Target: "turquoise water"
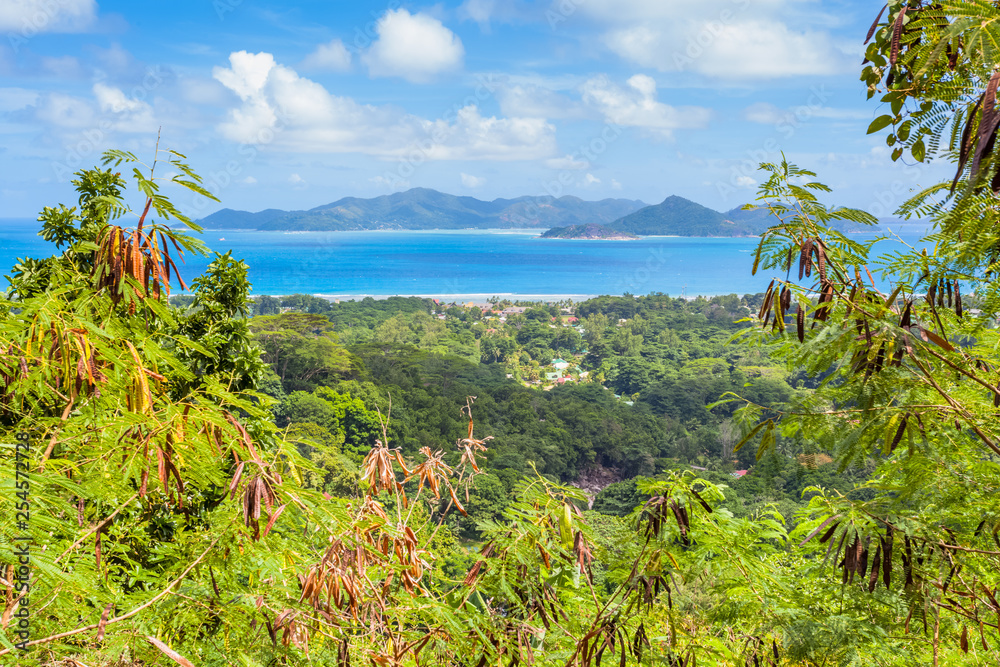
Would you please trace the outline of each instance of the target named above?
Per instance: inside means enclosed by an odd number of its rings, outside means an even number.
[[[461,231],[272,232],[207,231],[201,239],[216,252],[230,251],[248,263],[255,294],[276,295],[302,293],[346,296],[355,295],[587,295],[661,292],[676,296],[763,292],[772,276],[767,274],[750,275],[757,240],[650,237],[635,241],[581,241],[537,238],[538,231],[465,230]],[[51,255],[55,249],[37,236],[37,222],[4,220],[0,222],[0,265],[7,271],[17,257]],[[187,281],[202,272],[209,260],[195,256],[180,267]]]

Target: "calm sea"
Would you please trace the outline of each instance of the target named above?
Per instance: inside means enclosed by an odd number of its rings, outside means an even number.
[[[750,275],[756,240],[649,237],[635,241],[580,241],[537,238],[539,231],[469,230],[459,231],[277,232],[207,231],[201,238],[213,251],[230,252],[249,263],[254,293],[274,295],[305,293],[339,296],[374,295],[486,296],[495,295],[588,295],[661,292],[676,296],[763,292],[772,276],[767,274]],[[19,256],[43,257],[54,253],[54,247],[37,236],[37,222],[22,220],[0,220],[0,266],[5,274]],[[188,281],[206,268],[207,258],[190,256],[180,269]]]

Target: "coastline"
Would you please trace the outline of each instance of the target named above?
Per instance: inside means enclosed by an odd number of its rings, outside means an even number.
[[[333,301],[359,301],[369,297],[378,300],[384,300],[392,297],[436,299],[442,302],[450,303],[455,302],[480,302],[485,303],[491,298],[496,297],[502,300],[544,302],[573,300],[575,302],[588,300],[602,295],[594,294],[527,294],[505,293],[477,293],[455,294],[329,294],[317,293],[311,295]]]
[[[625,294],[602,293],[598,294],[533,294],[499,293],[435,294],[347,294],[307,293],[311,296],[328,300],[334,303],[344,301],[360,301],[366,298],[377,300],[385,300],[391,298],[417,298],[437,300],[442,303],[464,303],[487,304],[488,300],[495,297],[501,300],[542,303],[551,303],[570,300],[576,303],[603,296],[621,297]],[[746,295],[758,294],[763,292],[747,292],[746,290],[714,293],[684,294],[670,294],[671,298],[681,298],[691,301],[700,297],[708,299],[719,296],[735,295],[739,297]],[[291,294],[265,294],[253,292],[251,298],[266,296],[277,298],[288,296]],[[172,296],[188,295],[191,293],[174,290]]]

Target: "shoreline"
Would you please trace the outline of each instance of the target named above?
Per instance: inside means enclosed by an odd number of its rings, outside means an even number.
[[[463,303],[472,302],[484,305],[491,298],[495,297],[501,300],[543,303],[551,303],[570,300],[576,303],[604,296],[623,298],[624,294],[611,294],[607,293],[597,294],[533,294],[499,293],[445,294],[345,294],[309,293],[301,292],[310,296],[328,300],[332,302],[351,301],[359,301],[369,298],[376,300],[385,300],[391,298],[416,298],[436,300],[442,303]],[[702,297],[708,299],[719,296],[735,295],[739,297],[761,293],[763,292],[721,292],[709,294],[687,294],[667,295],[673,298],[682,298],[690,301]],[[262,296],[281,298],[292,294],[274,294],[252,293],[251,299]],[[188,295],[191,293],[174,290],[172,296]]]

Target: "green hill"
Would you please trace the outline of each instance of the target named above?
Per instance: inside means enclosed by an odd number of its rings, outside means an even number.
[[[410,190],[369,199],[346,197],[335,202],[304,211],[277,211],[272,209],[256,213],[223,209],[199,221],[202,226],[211,229],[251,229],[281,231],[345,231],[379,229],[546,228],[593,223],[607,224],[646,205],[638,200],[613,199],[586,201],[569,195],[558,198],[546,196],[487,201],[452,195],[425,188],[415,188]]]
[[[610,228],[638,235],[657,235],[707,237],[729,237],[752,236],[758,233],[758,227],[752,223],[733,221],[723,214],[678,196],[669,196],[660,204],[648,206],[635,212],[625,216],[611,224]]]

